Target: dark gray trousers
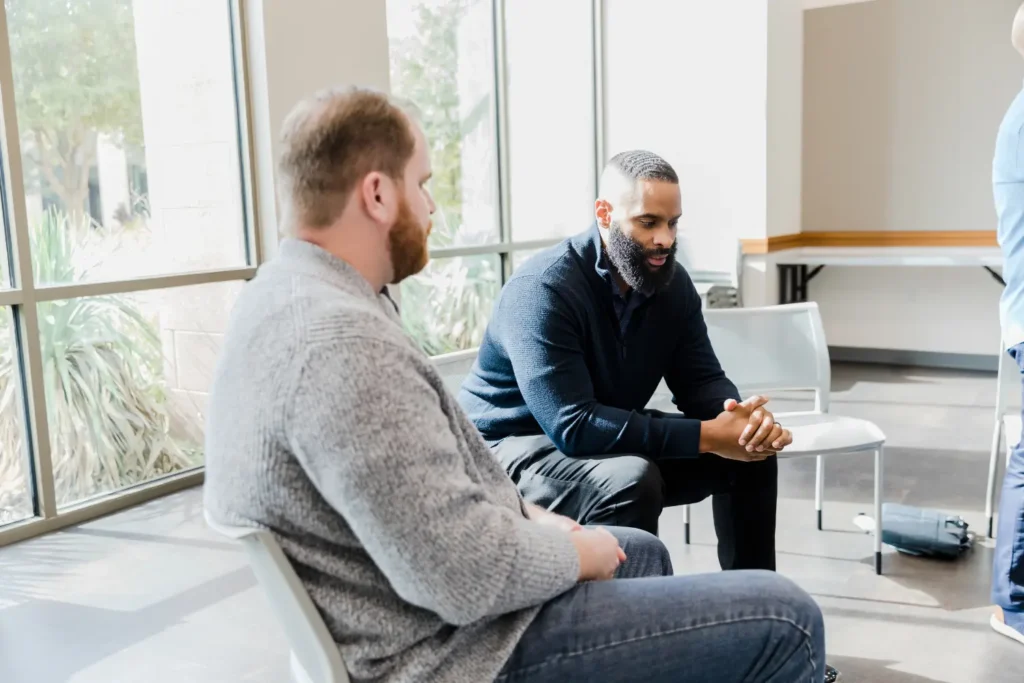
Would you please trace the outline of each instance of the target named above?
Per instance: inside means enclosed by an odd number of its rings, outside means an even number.
[[[560,453],[545,435],[507,438],[493,445],[492,450],[528,502],[577,520],[580,524],[631,527],[657,535],[659,517],[664,507],[695,503],[712,496],[715,529],[718,537],[718,556],[723,569],[775,569],[775,538],[777,487],[777,462],[774,457],[755,463],[734,461],[708,454],[693,458],[662,459],[656,462],[643,456],[626,454],[595,457],[570,457]]]

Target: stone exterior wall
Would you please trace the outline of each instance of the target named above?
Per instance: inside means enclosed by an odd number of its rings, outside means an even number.
[[[229,15],[225,3],[206,0],[177,0],[170,2],[135,0],[134,8],[146,165],[149,182],[151,248],[157,272],[183,272],[245,265],[244,220]],[[161,291],[154,296],[159,312],[159,325],[164,347],[168,385],[184,419],[179,427],[198,439],[208,388],[227,317],[241,284],[236,282]]]

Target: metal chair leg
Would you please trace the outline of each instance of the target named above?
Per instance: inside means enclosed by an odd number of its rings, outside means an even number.
[[[998,465],[999,449],[1003,428],[1003,423],[1002,419],[997,419],[994,427],[990,455],[986,493],[985,511],[987,522],[987,536],[993,538],[993,531],[994,503]]]
[[[882,556],[881,552],[882,524],[882,501],[883,479],[884,453],[884,447],[880,446],[875,452],[874,500],[875,517],[874,546],[875,570],[877,575],[882,575]]]
[[[690,505],[684,505],[683,508],[684,532],[684,544],[689,545],[691,541],[690,538]]]
[[[821,454],[816,457],[816,474],[815,497],[815,504],[817,520],[817,529],[821,531],[823,527],[822,522],[823,493],[824,481],[824,459]]]

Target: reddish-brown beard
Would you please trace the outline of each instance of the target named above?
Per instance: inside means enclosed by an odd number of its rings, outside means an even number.
[[[407,278],[420,272],[427,264],[429,259],[428,238],[432,226],[429,222],[425,230],[418,223],[407,201],[403,198],[400,205],[398,216],[389,233],[388,241],[393,270],[392,282],[396,284]]]

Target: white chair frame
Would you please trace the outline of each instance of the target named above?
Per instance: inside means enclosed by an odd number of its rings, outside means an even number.
[[[255,527],[235,526],[214,522],[207,511],[205,516],[207,524],[218,533],[240,542],[246,552],[251,566],[270,603],[272,610],[284,631],[291,650],[290,663],[293,683],[349,683],[349,678],[338,647],[319,613],[281,548],[269,531]]]
[[[814,409],[810,411],[775,415],[779,422],[792,431],[795,441],[779,457],[816,457],[815,502],[817,528],[821,531],[824,487],[824,458],[828,455],[869,452],[874,453],[874,561],[876,574],[882,574],[881,531],[885,436],[877,426],[866,420],[830,415],[831,365],[818,305],[812,302],[759,308],[709,309],[704,312],[709,334],[719,360],[728,375],[738,386],[744,396],[782,391],[814,391]],[[762,330],[787,338],[771,340],[770,347],[775,355],[753,369],[747,360],[763,350],[767,341]],[[690,506],[684,506],[684,541],[690,543]],[[788,370],[796,371],[792,379],[783,374]],[[776,371],[776,365],[786,369]]]
[[[986,493],[985,510],[988,537],[994,538],[994,505],[998,476],[1000,446],[1004,447],[1005,460],[1007,467],[1013,450],[1019,442],[1022,430],[1020,413],[1008,413],[1008,395],[1020,391],[1020,372],[1016,364],[1004,348],[1000,344],[993,435],[991,444]]]

